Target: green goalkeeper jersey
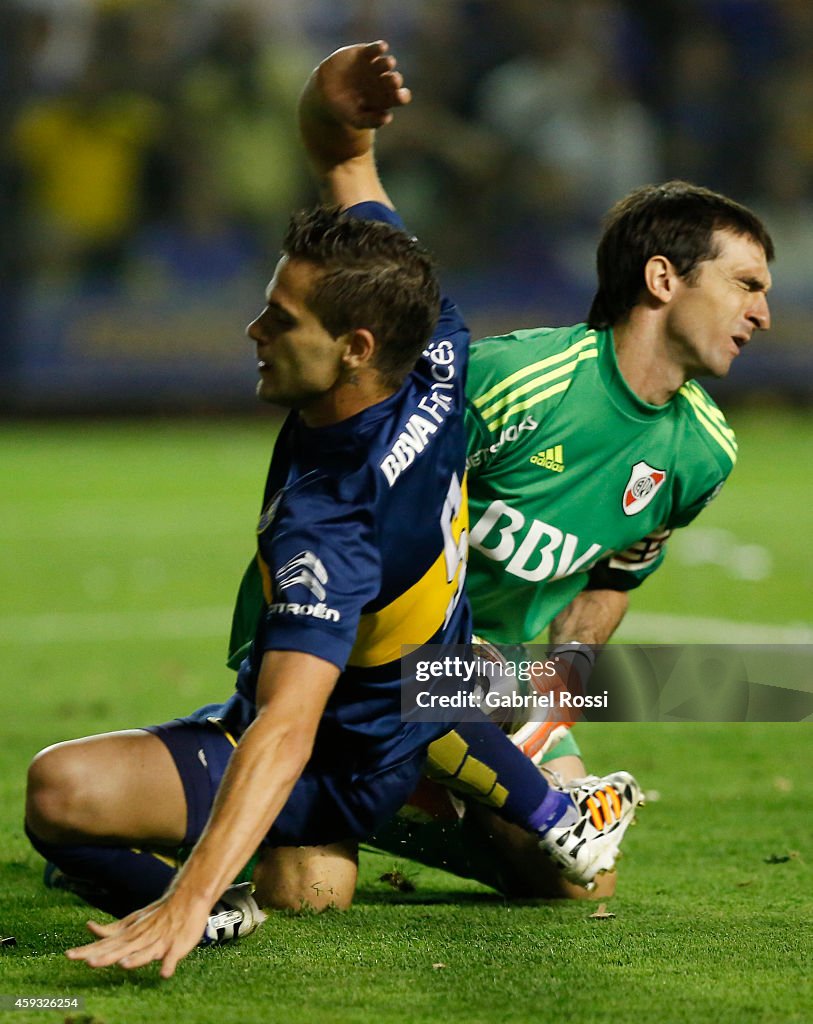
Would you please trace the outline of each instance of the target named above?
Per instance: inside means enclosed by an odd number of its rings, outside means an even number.
[[[658,407],[645,403],[630,390],[618,369],[611,331],[595,331],[582,324],[574,327],[530,329],[476,343],[472,351],[467,387],[468,485],[471,529],[467,584],[477,633],[492,641],[512,643],[532,641],[579,592],[588,586],[630,590],[660,565],[669,532],[690,522],[718,491],[736,462],[736,438],[716,405],[697,383],[688,381],[670,401]]]

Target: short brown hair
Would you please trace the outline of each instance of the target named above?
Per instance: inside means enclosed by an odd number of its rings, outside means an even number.
[[[432,257],[406,232],[384,222],[363,220],[345,215],[339,207],[321,206],[293,215],[283,242],[283,252],[289,259],[305,261],[321,269],[305,302],[330,334],[337,337],[355,328],[369,328],[378,344],[374,365],[388,384],[398,387],[413,367],[430,338],[439,314],[440,295]]]
[[[683,181],[675,180],[656,186],[645,186],[635,190],[614,205],[606,215],[603,234],[597,249],[598,288],[588,316],[589,326],[599,329],[611,327],[625,317],[636,304],[644,286],[644,268],[649,259],[657,255],[668,257],[681,277],[689,281],[700,263],[718,256],[712,236],[716,230],[726,230],[751,238],[762,247],[769,262],[774,257],[774,244],[762,221],[746,207],[725,196]]]

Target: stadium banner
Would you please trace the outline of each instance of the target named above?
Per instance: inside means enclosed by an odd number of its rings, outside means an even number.
[[[22,342],[10,374],[15,404],[19,408],[90,411],[167,408],[176,411],[193,408],[203,400],[215,407],[251,410],[255,407],[256,357],[253,344],[245,339],[243,326],[257,314],[263,287],[254,280],[240,280],[214,288],[183,286],[133,294],[125,291],[62,293],[57,289],[29,296],[21,307],[19,331]]]
[[[550,721],[577,722],[790,722],[813,721],[813,645],[668,645],[614,644],[588,649],[591,657],[568,654],[565,649],[534,645],[473,645],[451,647],[427,645],[402,648],[402,719],[412,721],[456,723],[481,719],[482,712],[503,724]]]

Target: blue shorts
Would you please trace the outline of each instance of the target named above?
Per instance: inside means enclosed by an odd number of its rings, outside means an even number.
[[[420,777],[425,759],[425,751],[404,762],[364,772],[328,772],[307,766],[263,842],[271,846],[321,845],[368,836],[378,825],[391,817],[408,800]],[[173,758],[183,784],[187,806],[187,827],[183,845],[192,845],[198,840],[209,817],[219,785],[236,744],[235,740],[219,723],[217,715],[223,705],[209,705],[188,716],[146,729],[163,741]]]

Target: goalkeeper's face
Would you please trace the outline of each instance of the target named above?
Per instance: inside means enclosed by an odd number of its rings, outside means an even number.
[[[671,355],[683,368],[687,379],[696,375],[726,376],[732,363],[757,330],[766,330],[771,326],[767,295],[772,284],[764,249],[750,237],[736,234],[728,230],[718,230],[713,235],[715,257],[704,261],[686,278],[677,278],[674,283],[674,293],[667,310],[667,344]]]
[[[315,412],[344,378],[342,358],[346,347],[343,339],[333,337],[305,303],[315,278],[320,271],[311,264],[282,257],[266,292],[266,305],[262,312],[247,328],[247,335],[256,344],[259,379],[256,392],[260,399],[290,408],[300,409],[308,420],[308,411]]]

